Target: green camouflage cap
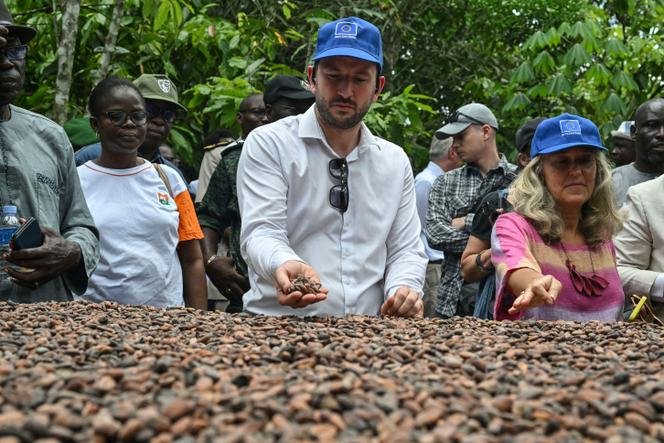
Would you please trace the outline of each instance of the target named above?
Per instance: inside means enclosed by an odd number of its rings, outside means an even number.
[[[171,80],[165,74],[143,74],[134,81],[134,83],[138,88],[145,99],[161,100],[172,103],[176,105],[186,113],[188,109],[179,103],[177,89]]]

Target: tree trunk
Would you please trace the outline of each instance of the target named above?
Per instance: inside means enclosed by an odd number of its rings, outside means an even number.
[[[100,67],[95,76],[94,84],[96,84],[107,76],[110,65],[111,57],[114,52],[120,25],[120,21],[123,15],[124,0],[116,0],[107,36],[105,42],[105,44],[100,63]]]
[[[57,123],[62,124],[67,120],[67,110],[72,79],[72,74],[76,43],[78,28],[78,20],[80,12],[80,0],[64,0],[64,11],[62,17],[62,32],[57,51],[58,59],[57,63],[58,69],[56,80],[56,92],[54,101],[53,118]]]

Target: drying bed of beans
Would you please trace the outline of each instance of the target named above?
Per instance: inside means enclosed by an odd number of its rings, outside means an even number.
[[[76,302],[27,305],[0,303],[0,442],[200,442],[325,441],[420,442],[660,441],[664,440],[664,333],[655,325],[558,322],[494,322],[465,318],[446,320],[357,317],[337,318],[274,318],[177,309],[162,309]]]

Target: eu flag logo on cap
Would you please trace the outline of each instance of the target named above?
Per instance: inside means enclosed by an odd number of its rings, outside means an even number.
[[[335,38],[356,38],[358,31],[358,26],[356,23],[348,22],[337,22],[335,30]]]
[[[378,64],[380,73],[383,63],[382,44],[380,30],[373,24],[357,17],[347,17],[324,24],[319,30],[316,45],[312,60],[316,62],[324,58],[333,57],[351,57]]]
[[[578,120],[560,120],[561,135],[571,135],[575,134],[577,135],[581,135],[581,129],[580,124]]]

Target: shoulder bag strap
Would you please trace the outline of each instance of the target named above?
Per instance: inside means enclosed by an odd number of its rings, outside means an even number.
[[[161,180],[162,180],[166,187],[171,198],[175,198],[174,197],[171,185],[170,186],[170,181],[168,177],[164,171],[161,165],[157,163],[152,163],[158,174]]]

